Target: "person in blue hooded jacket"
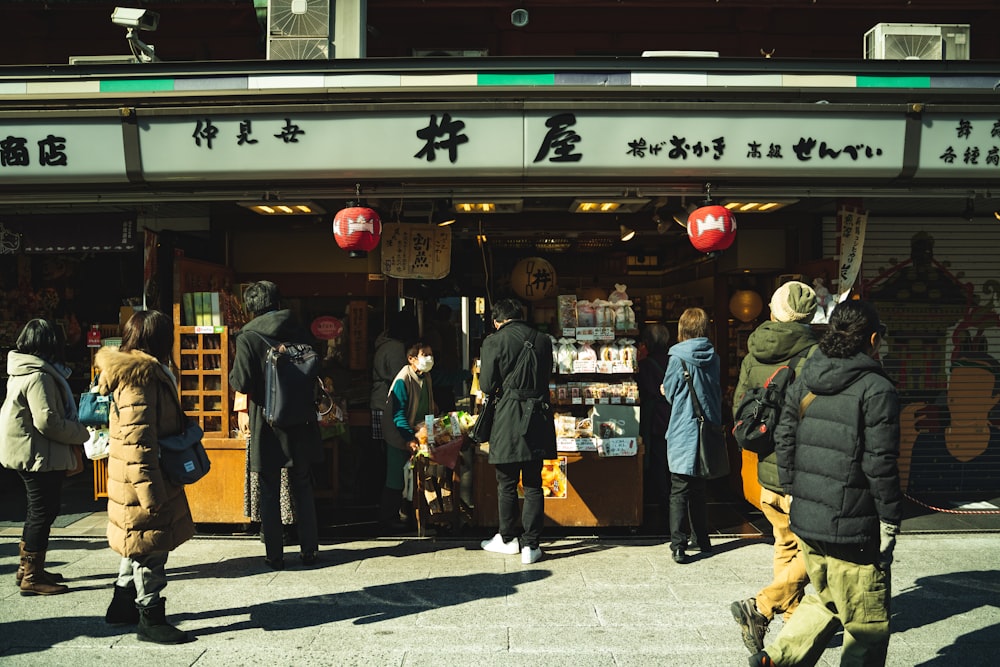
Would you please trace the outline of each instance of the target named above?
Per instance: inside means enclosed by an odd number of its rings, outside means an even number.
[[[698,426],[688,384],[684,376],[685,366],[691,377],[693,386],[705,417],[711,423],[722,424],[722,410],[720,376],[720,360],[708,336],[710,319],[702,308],[687,308],[678,320],[678,342],[669,349],[669,359],[663,383],[664,396],[671,405],[671,413],[666,435],[668,467],[671,475],[670,515],[671,551],[674,562],[687,563],[686,549],[689,545],[689,537],[693,535],[697,548],[704,554],[711,550],[708,532],[705,480],[697,476],[698,442]]]

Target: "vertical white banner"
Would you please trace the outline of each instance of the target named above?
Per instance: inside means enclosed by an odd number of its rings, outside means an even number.
[[[839,246],[840,252],[838,274],[838,293],[837,302],[845,300],[857,280],[862,264],[866,225],[868,214],[854,209],[840,208],[837,213],[840,230]]]

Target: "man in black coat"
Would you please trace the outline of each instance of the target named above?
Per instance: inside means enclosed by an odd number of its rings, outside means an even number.
[[[263,336],[277,342],[303,342],[306,337],[289,309],[279,309],[280,296],[276,285],[268,280],[251,284],[244,292],[244,306],[255,317],[242,328],[236,340],[236,352],[229,378],[231,387],[236,391],[247,394],[249,400],[250,438],[248,445],[251,471],[259,473],[261,528],[264,538],[267,565],[274,569],[283,569],[283,534],[279,501],[281,468],[288,468],[290,486],[298,519],[297,526],[303,564],[310,565],[315,562],[318,550],[318,532],[315,504],[309,465],[322,459],[322,442],[317,421],[282,429],[268,424],[264,416],[265,361],[269,343]]]
[[[515,299],[504,299],[493,305],[492,312],[493,323],[497,331],[484,340],[481,352],[480,386],[485,395],[492,395],[496,389],[500,389],[492,431],[489,440],[489,462],[495,466],[498,488],[499,531],[493,538],[482,542],[483,549],[496,553],[515,554],[520,550],[523,564],[534,563],[542,557],[539,540],[544,518],[544,500],[541,474],[544,459],[556,458],[554,419],[549,404],[548,386],[552,365],[552,345],[549,337],[533,329],[523,321],[523,305]],[[521,513],[521,529],[517,527],[518,509],[518,480],[523,484],[524,501]]]

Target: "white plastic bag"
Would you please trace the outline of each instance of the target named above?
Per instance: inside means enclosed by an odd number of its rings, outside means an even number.
[[[97,460],[109,457],[109,430],[105,426],[104,428],[87,426],[90,436],[84,444],[84,451],[87,457],[92,460]]]

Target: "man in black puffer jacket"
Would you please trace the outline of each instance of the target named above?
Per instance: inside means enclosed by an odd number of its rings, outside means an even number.
[[[845,301],[836,307],[818,349],[788,391],[775,439],[780,483],[791,499],[790,524],[800,541],[810,580],[817,591],[805,597],[774,643],[750,658],[750,665],[813,665],[841,624],[845,628],[840,665],[884,666],[889,639],[890,566],[901,519],[902,496],[897,465],[900,431],[898,394],[875,357],[886,332],[873,306],[861,301]]]

